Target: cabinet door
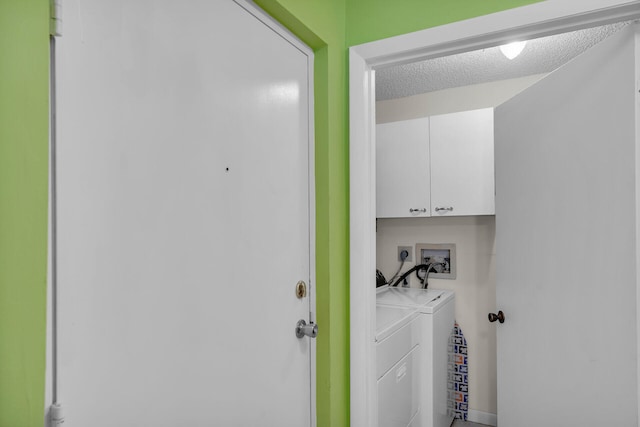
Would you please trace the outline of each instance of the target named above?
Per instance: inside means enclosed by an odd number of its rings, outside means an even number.
[[[376,126],[376,194],[376,217],[381,218],[397,217],[430,216],[431,211],[430,202],[429,128],[429,118],[418,119],[382,124]]]
[[[493,109],[489,108],[435,116],[431,116],[430,127],[431,180],[431,206],[433,216],[452,215],[491,215],[495,213],[493,121]]]

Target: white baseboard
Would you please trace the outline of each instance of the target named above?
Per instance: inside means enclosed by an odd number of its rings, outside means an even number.
[[[491,426],[496,427],[497,425],[497,415],[492,413],[488,413],[476,410],[469,409],[468,414],[468,421]]]

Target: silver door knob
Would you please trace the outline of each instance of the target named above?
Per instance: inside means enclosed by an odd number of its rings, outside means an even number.
[[[307,325],[306,321],[301,319],[297,323],[295,331],[298,338],[303,338],[301,337],[307,336],[313,338],[317,337],[318,331],[318,325],[311,322]]]
[[[449,211],[449,212],[453,211],[453,207],[436,207],[435,210],[436,212],[445,211]]]
[[[409,209],[410,213],[426,213],[427,209],[425,208],[420,208],[422,209],[416,208],[411,208]]]

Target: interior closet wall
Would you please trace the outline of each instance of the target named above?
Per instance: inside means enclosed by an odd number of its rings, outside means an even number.
[[[417,118],[432,115],[450,113],[483,108],[496,107],[544,77],[547,74],[537,74],[529,76],[499,81],[447,89],[401,98],[376,102],[376,123],[383,123]]]
[[[377,266],[388,279],[398,270],[397,246],[414,246],[418,243],[455,243],[457,252],[457,276],[456,280],[429,279],[429,287],[437,289],[450,289],[456,292],[456,316],[469,345],[470,391],[470,410],[488,414],[496,414],[496,326],[488,322],[487,313],[495,311],[495,216],[471,216],[465,217],[409,218],[381,219],[377,221]],[[444,90],[402,98],[377,102],[377,123],[405,120],[432,115],[489,107],[495,107],[537,81],[545,75],[536,75],[526,77]],[[410,286],[420,286],[414,274],[410,281]]]

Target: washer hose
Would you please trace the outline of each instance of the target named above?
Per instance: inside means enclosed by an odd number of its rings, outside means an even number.
[[[432,264],[420,264],[413,267],[406,272],[401,275],[392,286],[395,287],[402,281],[412,273],[415,271],[423,269],[428,269],[430,268]]]

